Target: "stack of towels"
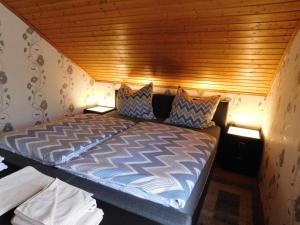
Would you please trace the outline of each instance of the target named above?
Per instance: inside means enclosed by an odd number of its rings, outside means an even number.
[[[14,210],[15,215],[11,222],[14,225],[97,225],[102,221],[103,215],[103,211],[97,208],[96,200],[92,198],[92,194],[68,184],[58,179],[54,179],[43,174],[31,167],[27,167],[19,171],[4,178],[0,179],[0,196],[6,192],[8,194],[2,197],[0,203],[0,215],[13,208],[19,206]]]
[[[3,162],[4,158],[0,156],[0,171],[4,170],[8,168],[7,165],[6,166]]]

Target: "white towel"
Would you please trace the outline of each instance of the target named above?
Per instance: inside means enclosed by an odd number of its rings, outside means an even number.
[[[82,216],[89,212],[95,211],[96,205],[96,200],[92,198],[92,194],[75,187],[56,179],[53,183],[33,197],[18,207],[15,211],[15,215],[21,219],[33,225],[67,225],[76,224]]]
[[[6,164],[0,162],[0,171],[2,171],[8,168]]]
[[[77,225],[99,225],[103,218],[104,214],[102,210],[98,208],[96,208],[93,212],[89,212],[87,213],[82,217],[79,220],[76,224]]]
[[[71,225],[99,225],[103,218],[104,213],[103,212],[101,209],[96,208],[95,210],[91,212],[87,212],[74,224]],[[33,225],[32,223],[25,220],[15,215],[11,222],[14,225]]]
[[[4,159],[1,155],[0,158],[0,164]]]
[[[54,179],[39,172],[32,167],[26,167],[20,170],[1,179],[0,180],[0,216],[19,205],[46,187],[54,181]]]

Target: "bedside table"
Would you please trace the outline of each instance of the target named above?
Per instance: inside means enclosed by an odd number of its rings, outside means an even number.
[[[263,141],[261,136],[260,131],[256,130],[242,128],[233,126],[229,126],[224,135],[225,135],[221,146],[220,153],[220,158],[221,166],[234,171],[240,173],[252,176],[257,176],[257,175],[261,160],[263,148]]]
[[[95,107],[84,109],[84,113],[91,113],[100,114],[102,115],[115,110],[117,109],[115,107],[101,106],[97,106]]]

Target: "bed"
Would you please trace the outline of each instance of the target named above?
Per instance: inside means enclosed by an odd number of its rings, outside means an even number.
[[[134,172],[132,176],[128,176],[128,168],[126,168],[126,172],[123,177],[119,177],[118,183],[114,182],[97,182],[102,181],[107,171],[97,171],[97,166],[105,164],[107,166],[107,162],[101,161],[105,154],[95,158],[95,153],[110,149],[114,149],[116,145],[128,135],[132,138],[136,132],[142,133],[142,130],[151,132],[158,127],[172,135],[177,135],[185,129],[180,127],[172,127],[169,125],[161,124],[161,120],[168,117],[174,96],[159,94],[153,95],[153,105],[154,113],[158,120],[150,122],[145,122],[138,120],[131,120],[135,125],[128,123],[128,118],[124,118],[118,115],[115,111],[107,114],[107,118],[114,118],[126,121],[127,126],[125,130],[118,132],[112,137],[94,145],[90,149],[84,153],[81,152],[78,157],[69,161],[61,162],[55,167],[47,165],[43,165],[40,160],[33,160],[29,157],[25,155],[22,156],[5,150],[0,150],[0,154],[4,156],[8,162],[19,167],[30,165],[47,174],[53,176],[60,178],[69,183],[94,193],[95,198],[99,201],[99,205],[104,209],[105,215],[104,219],[102,223],[111,225],[140,224],[188,225],[195,224],[204,198],[209,179],[209,176],[213,166],[221,133],[225,126],[228,107],[228,102],[220,102],[214,117],[214,120],[217,126],[201,131],[189,129],[188,134],[195,140],[198,136],[205,145],[211,145],[210,150],[201,152],[205,159],[205,163],[199,160],[189,161],[187,163],[196,163],[202,170],[194,172],[193,184],[183,184],[189,187],[190,192],[188,195],[175,189],[176,195],[169,188],[167,192],[158,193],[156,189],[148,192],[153,195],[141,196],[145,191],[140,191],[142,187],[148,187],[158,182],[155,180],[150,182],[147,176],[143,177],[147,182],[135,186],[124,192],[124,184],[130,180],[135,180],[139,170],[143,170],[146,168],[139,168]],[[166,186],[170,187],[170,181],[166,179]],[[146,138],[144,137],[134,137],[136,142],[137,138]],[[168,196],[178,196],[173,199]],[[107,151],[110,155],[113,151]],[[162,170],[156,173],[161,174]],[[158,151],[161,149],[157,145]],[[172,202],[174,199],[179,201]],[[161,196],[156,199],[155,196]]]

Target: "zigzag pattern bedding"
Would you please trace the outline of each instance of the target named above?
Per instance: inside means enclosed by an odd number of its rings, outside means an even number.
[[[81,114],[75,116],[63,118],[63,119],[24,129],[14,131],[2,134],[0,138],[1,148],[41,162],[44,164],[55,165],[65,162],[87,150],[95,145],[108,139],[120,132],[134,125],[133,121],[94,114]]]
[[[174,126],[149,122],[142,122],[99,145],[97,145],[87,152],[59,167],[76,175],[89,179],[93,181],[131,194],[152,201],[179,209],[184,207],[212,151],[216,143],[216,139],[207,134]]]
[[[188,93],[181,88],[178,88],[178,90],[174,100],[172,104],[172,109],[169,118],[165,122],[173,124],[178,125],[194,128],[204,129],[214,125],[214,122],[211,121],[217,108],[220,99],[220,95],[199,97],[196,99],[194,99],[188,95]]]
[[[134,91],[128,86],[124,84],[122,84],[122,85],[118,92],[118,98],[117,105],[118,112],[122,115],[134,118],[147,119],[154,119],[155,117],[153,113],[152,102],[152,100],[153,84],[151,83],[138,90],[139,91]]]

